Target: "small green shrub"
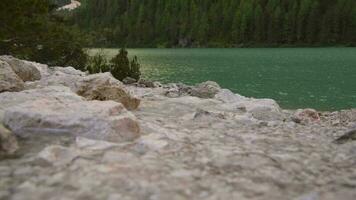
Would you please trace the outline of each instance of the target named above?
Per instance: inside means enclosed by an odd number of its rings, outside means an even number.
[[[139,80],[141,75],[140,68],[140,63],[139,65],[138,60],[136,56],[134,56],[134,57],[130,63],[130,70],[129,77],[133,78],[137,80]]]
[[[124,49],[122,48],[116,56],[112,58],[110,62],[111,66],[111,72],[114,77],[119,80],[122,80],[130,75],[130,64],[128,56],[128,52]]]
[[[89,58],[89,62],[87,68],[90,74],[105,72],[109,72],[110,71],[110,67],[108,63],[106,58],[105,57],[102,53],[103,52],[100,52]]]
[[[118,54],[111,59],[110,62],[106,59],[102,52],[100,52],[90,58],[89,59],[89,63],[87,67],[87,69],[92,75],[93,73],[110,72],[117,79],[121,81],[127,77],[130,77],[139,80],[141,75],[140,69],[140,65],[136,56],[135,55],[131,61],[130,61],[128,57],[128,52],[123,48],[121,49],[120,49]]]

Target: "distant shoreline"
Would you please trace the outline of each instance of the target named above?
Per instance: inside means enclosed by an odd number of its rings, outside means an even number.
[[[229,45],[204,45],[198,46],[194,45],[190,46],[179,46],[171,45],[173,46],[167,45],[169,46],[159,45],[127,45],[121,44],[123,45],[116,45],[111,46],[111,45],[107,46],[93,45],[85,48],[119,48],[123,47],[128,48],[153,48],[162,49],[166,48],[169,49],[190,48],[194,49],[195,48],[336,48],[341,47],[345,48],[350,47],[356,47],[356,44],[347,44],[327,45],[322,45],[316,44],[318,45],[300,44],[296,45],[290,44],[282,44],[284,45],[277,44],[273,45],[267,44],[251,44]]]

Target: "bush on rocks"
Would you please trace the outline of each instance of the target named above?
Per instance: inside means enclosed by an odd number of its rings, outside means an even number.
[[[121,49],[120,49],[119,53],[109,61],[106,59],[104,55],[100,52],[95,55],[91,58],[89,60],[89,64],[87,68],[88,72],[90,73],[111,72],[112,75],[117,79],[121,81],[128,77],[135,79],[136,81],[140,79],[141,74],[140,69],[140,65],[136,56],[130,61],[128,57],[128,52],[123,48]]]

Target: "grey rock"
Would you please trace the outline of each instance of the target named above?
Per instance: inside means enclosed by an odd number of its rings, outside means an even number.
[[[225,103],[234,103],[243,101],[247,99],[247,98],[242,96],[238,94],[234,94],[234,93],[227,89],[221,89],[215,96],[216,99],[220,100]]]
[[[211,81],[206,81],[208,82],[201,83],[196,86],[192,88],[191,93],[190,91],[191,96],[195,96],[201,98],[214,98],[215,96],[220,90],[221,89],[219,85],[215,82]]]
[[[43,88],[26,90],[19,92],[8,92],[0,93],[0,123],[3,119],[3,117],[5,110],[11,107],[19,105],[26,102],[30,102],[41,99],[54,100],[59,100],[62,102],[78,102],[83,101],[83,98],[74,93],[70,90],[70,88],[62,86],[48,86],[50,87],[45,87]]]
[[[200,120],[207,121],[209,119],[225,119],[227,118],[223,115],[225,114],[220,113],[216,113],[208,111],[201,109],[197,109],[197,110],[194,115],[193,119],[196,120]]]
[[[125,84],[133,84],[137,82],[137,80],[133,78],[129,77],[127,77],[121,81]]]
[[[339,137],[335,140],[334,139],[334,143],[338,144],[342,144],[346,143],[350,141],[356,140],[356,129],[352,129],[354,130],[351,130],[347,132],[343,135]]]
[[[233,105],[240,110],[244,110],[245,112],[249,113],[256,119],[264,121],[275,121],[282,120],[284,119],[284,115],[281,111],[281,109],[277,103],[274,100],[270,99],[247,99],[249,100],[242,101],[236,104],[231,104]]]
[[[8,63],[1,60],[0,61],[0,94],[1,92],[10,91],[20,91],[24,89],[24,83],[20,77],[16,74]]]
[[[99,101],[65,102],[59,100],[39,99],[6,109],[4,119],[4,124],[8,126],[15,134],[22,136],[26,136],[39,133],[56,134],[67,134],[95,139],[118,142],[132,140],[140,136],[140,131],[139,126],[134,116],[124,108],[121,104],[111,101],[101,102]]]
[[[57,145],[53,145],[47,147],[40,152],[37,157],[37,162],[40,163],[49,164],[55,166],[64,166],[70,164],[75,158],[79,156],[79,153],[74,150],[76,149],[73,149]]]
[[[33,81],[40,80],[41,78],[41,74],[40,72],[35,65],[35,63],[18,59],[11,56],[0,56],[0,60],[2,60],[8,63],[16,74],[25,82],[28,81]]]
[[[89,75],[85,77],[78,81],[75,90],[76,93],[84,97],[89,100],[97,100],[104,101],[111,100],[119,102],[123,104],[127,109],[132,110],[137,109],[140,103],[140,99],[136,98],[129,94],[122,83],[114,78],[110,73],[101,73],[99,74]]]
[[[76,146],[81,149],[95,151],[101,151],[111,149],[111,148],[119,146],[119,144],[115,143],[108,142],[106,141],[94,140],[82,137],[77,137],[76,140]]]
[[[37,84],[38,87],[45,87],[54,85],[56,86],[60,85],[68,87],[74,92],[84,97],[88,100],[98,100],[102,101],[111,100],[122,103],[127,109],[132,110],[137,109],[140,103],[140,99],[133,96],[126,90],[124,86],[120,81],[115,79],[109,72],[105,73],[101,73],[90,75],[84,73],[71,67],[55,67],[47,70],[43,69],[41,71],[45,74],[41,80]]]
[[[155,83],[152,81],[147,80],[143,79],[140,79],[138,82],[139,85],[150,88],[154,88],[155,87]]]
[[[16,138],[12,133],[11,131],[6,128],[0,123],[0,156],[1,154],[2,153],[7,154],[11,154],[15,153],[18,149],[19,148],[18,143]]]

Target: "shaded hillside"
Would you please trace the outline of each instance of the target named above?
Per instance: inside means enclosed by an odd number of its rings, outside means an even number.
[[[146,0],[142,1],[132,0],[86,0],[78,11],[75,20],[79,26],[94,34],[95,46],[119,46],[125,44],[129,46],[228,46],[255,45],[309,45],[334,45],[338,44],[347,45],[356,44],[356,2],[352,0],[242,0]]]

